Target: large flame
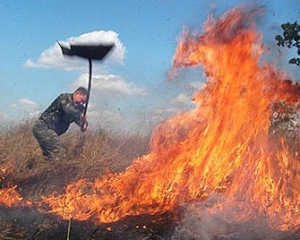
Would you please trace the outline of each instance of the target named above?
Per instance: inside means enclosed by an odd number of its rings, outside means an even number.
[[[206,86],[194,95],[195,109],[172,118],[159,125],[153,134],[150,154],[139,158],[125,171],[119,174],[109,175],[94,182],[81,181],[69,185],[63,195],[43,197],[43,201],[49,205],[52,212],[66,219],[90,220],[98,224],[105,222],[112,222],[129,215],[152,214],[162,213],[189,202],[202,201],[211,196],[222,195],[222,201],[216,202],[213,211],[225,211],[230,208],[237,221],[255,219],[259,216],[266,216],[271,227],[282,230],[298,229],[300,225],[299,203],[300,199],[300,162],[289,155],[283,143],[281,147],[273,145],[268,136],[272,103],[281,100],[294,103],[297,99],[294,86],[283,81],[286,75],[260,59],[264,51],[261,34],[255,30],[254,18],[263,10],[238,8],[230,11],[219,19],[210,17],[206,23],[202,34],[197,35],[185,30],[178,45],[173,61],[173,71],[183,67],[198,66],[203,67],[207,76]]]

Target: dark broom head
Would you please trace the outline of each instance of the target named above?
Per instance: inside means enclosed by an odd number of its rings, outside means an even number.
[[[103,45],[105,44],[93,45],[75,44],[71,44],[69,49],[68,47],[63,46],[59,43],[58,43],[62,50],[63,55],[72,56],[76,56],[92,60],[101,60],[112,50],[115,45],[113,44],[109,44]]]

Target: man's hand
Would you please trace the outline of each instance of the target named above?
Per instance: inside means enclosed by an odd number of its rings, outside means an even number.
[[[88,126],[87,120],[86,123],[85,121],[81,127],[81,131],[84,132],[87,130]]]
[[[84,115],[83,113],[81,116],[81,131],[84,132],[87,130],[88,124],[88,123],[85,116]]]

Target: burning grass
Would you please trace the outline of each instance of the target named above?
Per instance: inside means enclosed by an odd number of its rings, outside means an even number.
[[[23,212],[20,210],[11,210],[10,207],[19,207],[26,202],[26,207],[30,206],[30,201],[39,202],[42,196],[46,196],[53,193],[60,194],[64,192],[66,186],[70,183],[83,179],[90,181],[100,178],[105,174],[123,171],[131,164],[134,158],[148,153],[150,136],[146,134],[121,133],[109,132],[103,130],[87,131],[84,136],[84,143],[80,132],[71,131],[62,136],[62,140],[67,149],[69,158],[58,161],[45,161],[38,145],[32,134],[32,122],[28,121],[17,126],[1,130],[0,135],[0,176],[1,198],[7,208],[1,212],[1,223],[2,235],[7,237],[14,236],[18,239],[26,239],[17,237],[25,232],[18,228],[13,217],[9,217],[12,212]],[[42,226],[36,226],[32,223],[27,226],[30,228],[39,228]],[[35,213],[34,215],[41,217],[43,215]],[[40,225],[45,225],[41,220]],[[49,220],[49,224],[54,223]],[[0,235],[0,239],[5,239]],[[29,213],[29,209],[25,210]]]
[[[28,216],[27,209],[33,210],[35,216],[26,221],[36,226],[52,226],[51,233],[43,234],[49,228],[41,227],[26,234],[35,239],[45,236],[60,239],[59,235],[72,224],[74,235],[81,239],[163,239],[164,233],[171,230],[166,239],[179,240],[242,240],[292,240],[299,239],[300,223],[299,207],[300,197],[300,166],[298,145],[298,118],[299,84],[286,80],[287,74],[278,70],[270,63],[262,62],[261,57],[265,50],[262,44],[262,34],[255,29],[255,18],[262,12],[261,8],[234,8],[219,18],[210,17],[205,24],[203,34],[194,34],[186,30],[180,40],[173,59],[173,72],[182,68],[200,66],[204,68],[207,79],[205,86],[194,95],[195,109],[170,118],[157,126],[151,137],[111,136],[105,132],[89,133],[80,151],[73,151],[79,140],[76,135],[64,135],[70,158],[66,162],[44,163],[26,125],[3,132],[0,143],[2,152],[1,170],[2,185],[10,188],[1,190],[3,202],[7,201],[8,211],[12,209],[21,215]],[[17,226],[24,226],[25,220],[21,217]],[[5,208],[1,214],[6,220]]]

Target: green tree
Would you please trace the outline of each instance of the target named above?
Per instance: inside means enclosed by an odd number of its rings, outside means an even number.
[[[292,24],[289,22],[282,24],[281,27],[283,30],[283,35],[276,35],[275,39],[277,40],[277,45],[281,47],[296,48],[297,48],[297,53],[300,57],[300,34],[299,36],[300,29],[300,25],[296,22],[292,23]],[[300,58],[294,57],[296,58],[291,58],[289,61],[290,64],[295,64],[299,66],[300,66]]]

